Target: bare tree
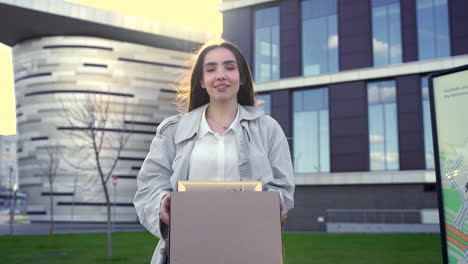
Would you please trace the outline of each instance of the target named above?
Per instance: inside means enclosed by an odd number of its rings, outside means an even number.
[[[107,249],[109,258],[113,256],[112,247],[112,228],[111,205],[110,197],[108,187],[108,183],[117,166],[118,160],[120,155],[127,143],[133,129],[125,124],[127,113],[127,101],[123,102],[115,96],[104,94],[94,94],[90,93],[80,100],[76,98],[72,101],[67,103],[62,101],[64,117],[68,126],[61,129],[71,134],[71,140],[75,142],[80,152],[88,152],[83,157],[88,158],[86,162],[91,162],[91,166],[95,169],[103,190],[107,209]],[[84,168],[83,164],[80,164],[80,170]]]
[[[39,170],[40,175],[47,178],[49,186],[50,210],[50,219],[49,240],[49,244],[51,244],[53,240],[54,224],[54,183],[59,169],[61,157],[60,156],[60,146],[56,145],[49,140],[44,148],[45,152],[44,155],[40,156],[45,158],[37,160],[37,166]]]

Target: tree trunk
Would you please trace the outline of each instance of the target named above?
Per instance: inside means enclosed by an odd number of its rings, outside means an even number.
[[[102,183],[105,195],[106,200],[107,214],[107,244],[108,258],[112,258],[113,254],[112,243],[112,230],[111,211],[111,206],[110,199],[107,186],[105,182],[103,180]]]
[[[74,213],[75,207],[76,191],[77,181],[77,177],[75,176],[73,189],[73,193],[72,210],[70,223],[71,225],[74,220]]]
[[[109,202],[107,205],[107,231],[108,249],[108,257],[111,258],[113,257],[112,238],[112,232],[111,213],[111,207]]]
[[[53,183],[51,179],[49,179],[49,185],[50,189],[49,193],[50,199],[50,221],[49,240],[49,246],[52,245],[53,241],[54,219],[54,214],[53,195]]]

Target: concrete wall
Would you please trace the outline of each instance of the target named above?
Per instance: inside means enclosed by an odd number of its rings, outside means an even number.
[[[367,185],[344,185],[300,186],[296,186],[295,203],[295,207],[289,214],[286,226],[286,230],[293,231],[325,232],[327,221],[327,209],[417,209],[436,208],[437,204],[437,195],[433,184],[405,184],[391,185],[383,184],[381,185],[373,184]],[[421,223],[420,214],[408,214],[404,221],[406,223]],[[387,222],[392,223],[398,223],[400,220],[398,214],[393,221],[390,214]],[[318,221],[319,216],[324,218],[323,222]]]
[[[112,179],[108,184],[111,200],[116,206],[116,221],[137,222],[136,213],[132,203],[136,187],[136,177],[155,134],[157,125],[167,116],[177,113],[173,101],[175,95],[172,84],[184,69],[184,64],[192,55],[188,53],[90,37],[46,37],[25,41],[13,47],[15,86],[17,103],[18,157],[20,187],[29,195],[30,215],[32,221],[49,220],[49,196],[54,195],[55,213],[55,221],[105,221],[106,212],[104,192],[96,171],[93,153],[82,132],[87,131],[86,124],[71,126],[66,120],[89,99],[108,99],[110,103],[109,121],[116,121],[106,125],[106,135],[115,137],[103,145],[103,154],[104,158],[103,167],[107,172],[111,167],[111,160],[118,154],[115,152],[117,140],[115,130],[123,129],[132,134],[124,150],[118,155],[118,163],[113,175],[117,177],[117,187],[112,187]],[[50,193],[48,179],[41,172],[40,167],[48,164],[47,149],[50,145],[59,150],[60,166],[55,183],[54,191]]]

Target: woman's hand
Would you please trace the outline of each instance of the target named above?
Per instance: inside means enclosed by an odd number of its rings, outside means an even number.
[[[169,225],[170,221],[170,214],[171,200],[171,196],[172,195],[168,194],[164,196],[161,202],[160,214],[159,216],[161,221],[166,224]]]
[[[288,211],[288,210],[285,205],[283,201],[283,200],[280,199],[280,211],[281,219],[281,223],[284,223],[287,217]]]

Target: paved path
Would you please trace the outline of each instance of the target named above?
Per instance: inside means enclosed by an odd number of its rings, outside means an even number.
[[[107,224],[95,223],[54,223],[54,234],[63,234],[86,233],[95,233],[106,232],[107,228]],[[13,228],[13,235],[35,235],[48,234],[50,229],[49,223],[14,223]],[[113,228],[113,231],[119,232],[124,231],[138,232],[139,231],[145,231],[144,227],[137,223],[131,224],[122,224],[116,223]],[[10,235],[10,225],[7,223],[0,223],[0,235]]]

